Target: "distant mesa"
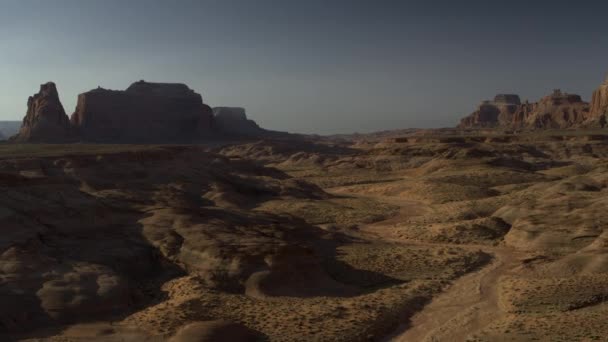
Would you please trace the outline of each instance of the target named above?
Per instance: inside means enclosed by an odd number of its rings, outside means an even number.
[[[61,104],[55,84],[50,82],[41,86],[41,91],[28,100],[28,110],[18,134],[10,139],[15,142],[33,142],[48,143],[69,142],[116,143],[186,143],[201,142],[210,140],[235,139],[255,137],[286,137],[291,135],[285,133],[268,131],[261,128],[252,120],[247,119],[244,108],[232,107],[218,107],[214,110],[203,102],[202,96],[184,84],[174,83],[150,83],[142,80],[134,83],[125,90],[109,90],[99,87],[78,96],[76,109],[69,120]]]
[[[559,89],[555,89],[552,94],[544,97],[536,103],[523,106],[519,112],[513,117],[513,127],[518,128],[565,128],[576,127],[584,124],[590,117],[590,110],[589,103],[583,101],[580,95],[564,93]]]
[[[499,94],[495,96],[494,101],[484,101],[479,105],[477,110],[470,115],[462,119],[459,127],[464,128],[481,127],[488,128],[508,125],[512,120],[513,115],[516,113],[521,105],[521,101],[519,95],[509,94]]]
[[[495,104],[514,105],[520,105],[521,101],[519,95],[511,94],[499,94],[495,96],[494,102]]]
[[[233,135],[256,136],[263,135],[267,131],[259,127],[257,123],[247,118],[245,109],[240,107],[215,107],[213,109],[215,126],[218,131],[224,134]]]
[[[212,115],[211,108],[203,102],[202,96],[183,84],[155,83],[140,81],[131,85],[124,91],[107,90],[100,88],[79,95],[75,112],[71,115],[71,122],[78,132],[82,140],[93,142],[135,142],[139,143],[156,142],[189,142],[209,136],[211,129]]]
[[[460,120],[459,128],[498,128],[521,129],[536,129],[565,128],[597,125],[600,109],[595,110],[578,95],[565,93],[556,88],[551,94],[542,98],[538,102],[532,103],[526,102],[522,103],[517,95],[498,94],[493,101],[485,101],[480,104],[477,110]],[[601,98],[608,93],[607,85],[603,96],[600,90],[596,91],[598,100],[596,107],[600,108],[603,105],[608,105],[606,98]]]

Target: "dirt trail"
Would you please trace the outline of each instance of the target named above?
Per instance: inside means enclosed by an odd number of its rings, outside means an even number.
[[[404,322],[395,332],[385,340],[389,341],[415,342],[422,341],[463,341],[505,314],[499,309],[497,284],[500,277],[509,273],[515,268],[520,265],[523,255],[511,248],[472,244],[453,244],[422,242],[400,239],[391,234],[391,228],[407,220],[407,218],[418,213],[433,211],[433,208],[422,202],[392,197],[373,196],[374,200],[400,206],[400,213],[388,220],[360,227],[363,234],[368,234],[374,238],[394,241],[410,245],[433,245],[450,246],[474,250],[480,250],[492,256],[493,260],[486,266],[474,272],[464,275],[456,280],[443,292],[437,296],[408,322]]]
[[[503,315],[498,305],[498,298],[496,285],[499,278],[518,265],[519,258],[510,250],[497,248],[484,251],[493,255],[495,259],[490,264],[476,272],[470,273],[458,279],[444,292],[439,295],[420,312],[413,317],[410,323],[404,325],[392,336],[387,340],[396,341],[465,341],[468,335],[472,335]]]

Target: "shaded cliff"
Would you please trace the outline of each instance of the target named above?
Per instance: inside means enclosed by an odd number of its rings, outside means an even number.
[[[19,133],[10,140],[17,142],[46,143],[61,142],[122,143],[193,143],[208,141],[235,140],[265,138],[295,138],[300,136],[287,133],[267,130],[260,127],[252,120],[248,119],[244,108],[236,107],[218,107],[214,110],[203,102],[202,96],[184,84],[170,83],[154,83],[139,81],[122,91],[104,89],[100,87],[79,95],[75,111],[69,119],[60,102],[55,85],[51,82],[41,86],[41,91],[28,101],[28,112],[24,119]]]
[[[213,107],[215,128],[221,133],[228,135],[257,136],[265,134],[267,131],[259,127],[259,125],[254,121],[247,118],[245,109],[240,107]]]
[[[17,142],[48,142],[52,143],[65,142],[73,139],[73,136],[69,120],[60,101],[56,86],[53,82],[49,82],[40,86],[39,92],[28,99],[27,106],[27,112],[23,120],[22,125],[19,131],[11,140]]]
[[[188,142],[198,140],[210,135],[212,122],[212,112],[210,107],[203,103],[202,96],[183,84],[151,83],[141,81],[133,84],[124,91],[113,91],[99,88],[79,95],[76,109],[71,118],[71,123],[77,130],[82,140],[93,142]]]

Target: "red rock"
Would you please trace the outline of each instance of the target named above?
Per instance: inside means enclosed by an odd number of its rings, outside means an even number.
[[[521,104],[519,96],[511,94],[498,94],[493,101],[485,101],[480,104],[477,110],[470,115],[462,119],[459,125],[460,128],[487,127],[495,127],[508,125],[512,121],[514,113],[516,112]]]
[[[608,74],[604,82],[598,89],[594,91],[591,104],[590,115],[591,118],[597,118],[604,114],[608,114]]]
[[[69,119],[60,101],[56,87],[54,83],[50,82],[41,85],[39,92],[28,99],[28,107],[26,115],[23,120],[20,130],[11,140],[17,142],[66,142],[72,137]]]
[[[493,102],[486,101],[482,103],[477,111],[461,120],[459,128],[474,128],[489,127],[512,128],[565,128],[583,125],[590,117],[590,111],[589,104],[583,101],[579,95],[564,93],[557,88],[552,94],[544,97],[536,103],[518,103],[519,98],[509,97],[505,95],[498,95]]]
[[[203,103],[202,96],[183,84],[151,83],[141,81],[133,84],[125,91],[113,91],[99,88],[79,95],[76,109],[71,118],[71,122],[77,129],[83,140],[93,142],[134,142],[138,143],[151,142],[157,143],[170,142],[191,142],[210,134],[213,119],[211,107]]]
[[[213,107],[215,128],[221,133],[228,135],[253,136],[258,136],[264,134],[265,130],[261,128],[252,120],[248,119],[244,108],[236,107]]]
[[[563,93],[559,90],[555,90],[551,95],[543,97],[540,101],[528,107],[521,108],[522,111],[528,111],[524,120],[519,123],[520,127],[537,128],[563,128],[574,127],[583,123],[589,116],[589,104],[583,101],[579,95]]]

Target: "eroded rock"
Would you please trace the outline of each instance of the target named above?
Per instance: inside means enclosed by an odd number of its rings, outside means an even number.
[[[11,139],[16,142],[64,142],[69,141],[72,137],[70,123],[59,97],[55,83],[49,82],[40,86],[40,91],[28,99],[28,107],[26,115],[23,120],[19,133]]]
[[[140,81],[133,84],[124,91],[116,91],[99,88],[79,95],[76,109],[71,118],[71,122],[79,132],[82,140],[93,142],[187,142],[199,140],[210,134],[212,123],[212,112],[210,107],[203,103],[202,97],[184,84],[154,83]]]

